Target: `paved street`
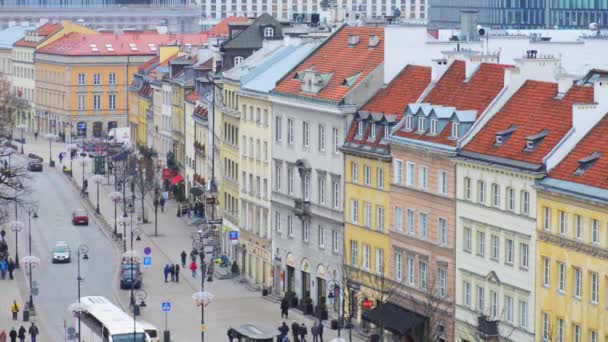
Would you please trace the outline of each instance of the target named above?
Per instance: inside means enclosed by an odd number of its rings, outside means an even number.
[[[65,144],[53,143],[53,155],[58,165],[54,170],[48,167],[48,141],[39,139],[35,144],[29,138],[25,153],[31,151],[46,158],[44,176],[34,178],[44,191],[39,194],[53,193],[40,201],[46,204],[39,219],[40,225],[47,214],[58,228],[56,233],[47,232],[35,237],[35,253],[44,253],[44,246],[52,246],[56,240],[63,239],[69,241],[74,251],[81,240],[87,242],[91,250],[90,260],[83,262],[83,267],[95,267],[94,281],[88,281],[90,268],[82,268],[86,281],[83,285],[83,295],[101,295],[112,299],[117,298],[121,306],[128,311],[130,290],[118,290],[118,283],[114,283],[116,257],[121,251],[113,252],[112,243],[105,237],[114,224],[114,205],[107,196],[114,189],[113,178],[109,186],[105,180],[100,187],[100,207],[103,217],[108,223],[105,235],[94,223],[87,227],[72,227],[69,221],[69,213],[79,202],[80,196],[68,178],[60,174],[61,167],[56,156],[60,150],[65,150]],[[163,330],[165,317],[161,310],[161,302],[170,301],[173,307],[168,316],[168,328],[171,332],[172,341],[195,341],[200,339],[200,309],[193,304],[192,295],[200,290],[200,273],[195,280],[187,269],[180,272],[180,283],[165,283],[162,272],[164,265],[168,263],[179,263],[179,255],[182,250],[190,251],[192,244],[190,235],[198,229],[194,226],[189,226],[176,216],[175,202],[170,200],[166,204],[164,213],[159,213],[159,237],[154,237],[153,210],[147,207],[150,223],[133,227],[142,230],[141,241],[134,241],[134,248],[142,257],[145,246],[152,249],[153,266],[144,273],[143,289],[147,292],[146,307],[142,309],[142,314],[138,319],[146,320]],[[215,299],[206,309],[206,341],[218,341],[226,339],[226,332],[231,322],[262,322],[276,328],[281,322],[278,304],[263,298],[259,291],[251,291],[235,280],[217,280],[205,283],[206,290],[214,295]],[[75,263],[50,268],[46,266],[47,270],[54,269],[61,272],[61,279],[74,279],[74,281],[62,281],[66,289],[65,294],[52,299],[42,299],[46,292],[41,290],[41,314],[45,317],[53,317],[49,323],[55,332],[61,331],[63,321],[51,309],[51,305],[64,308],[75,299]],[[96,186],[91,180],[91,166],[89,162],[85,168],[85,176],[89,181],[90,215],[93,216],[96,199]],[[79,187],[82,182],[82,166],[76,159],[73,163],[74,179]],[[305,323],[309,328],[313,321],[291,309],[290,318]],[[41,285],[57,283],[57,279],[41,271]],[[336,332],[326,328],[325,339],[336,336]],[[62,203],[61,209],[51,209],[55,203]],[[122,216],[122,206],[118,205],[118,217]],[[69,165],[69,159],[62,162]],[[127,248],[131,242],[127,239]]]

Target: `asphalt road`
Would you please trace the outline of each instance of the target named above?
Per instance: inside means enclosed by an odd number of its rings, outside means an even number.
[[[29,196],[34,199],[38,207],[38,218],[32,218],[32,244],[33,254],[41,259],[40,265],[33,271],[33,279],[39,284],[39,295],[34,297],[34,304],[50,335],[62,341],[64,336],[64,319],[69,327],[74,325],[74,319],[67,309],[69,305],[77,301],[77,255],[78,246],[83,243],[89,246],[88,260],[81,260],[81,275],[84,279],[81,285],[81,296],[100,295],[112,300],[117,286],[113,280],[117,269],[118,257],[111,243],[90,218],[88,226],[73,226],[71,222],[71,214],[74,209],[84,207],[81,202],[79,193],[59,174],[49,169],[47,162],[42,173],[31,173],[33,193]],[[72,250],[72,261],[67,264],[53,264],[51,251],[57,241],[66,241]],[[26,224],[26,228],[19,234],[20,258],[26,255],[27,247],[27,214],[21,211],[19,219]]]

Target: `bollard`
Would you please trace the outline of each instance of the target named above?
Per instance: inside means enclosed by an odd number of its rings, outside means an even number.
[[[24,322],[28,322],[29,320],[29,310],[24,310],[23,313],[23,320]]]
[[[170,342],[170,332],[169,330],[165,330],[163,333],[163,342]]]
[[[138,304],[134,304],[133,306],[133,310],[134,316],[139,316],[141,314],[140,307]]]

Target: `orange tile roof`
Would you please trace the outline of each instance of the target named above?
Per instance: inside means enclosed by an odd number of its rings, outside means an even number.
[[[197,92],[193,91],[187,95],[186,98],[187,101],[194,103],[198,100],[199,96],[199,94]]]
[[[458,110],[473,110],[477,111],[477,120],[504,87],[504,74],[506,69],[513,66],[507,65],[488,63],[482,63],[477,70],[467,82],[466,77],[466,65],[464,61],[456,60],[449,68],[437,83],[425,97],[422,102],[434,105],[439,105],[447,107],[454,107]],[[444,129],[437,135],[420,134],[413,131],[400,130],[393,133],[397,136],[411,139],[420,140],[451,146],[457,145],[457,139],[451,139],[451,129]]]
[[[229,36],[229,25],[230,23],[234,23],[247,22],[247,17],[240,17],[232,16],[226,18],[216,25],[210,30],[209,31],[209,36],[214,37],[221,36],[225,37]]]
[[[49,22],[39,27],[35,30],[37,35],[43,37],[47,37],[54,34],[62,29],[63,25],[60,23],[51,23]],[[44,40],[44,38],[38,42],[34,42],[26,41],[24,37],[14,44],[15,46],[26,47],[35,47]]]
[[[322,99],[336,101],[341,101],[349,91],[366,77],[384,61],[384,29],[375,27],[359,27],[345,26],[321,45],[313,54],[300,63],[294,70],[283,78],[275,89],[276,92],[301,96],[309,98]],[[327,85],[316,94],[301,91],[301,81],[296,77],[297,73],[311,68],[320,73],[332,75]],[[351,34],[360,36],[360,41],[355,47],[350,47],[348,41]],[[369,38],[374,35],[381,40],[375,48],[369,48]],[[349,86],[344,84],[346,79],[354,76],[360,73],[359,77]]]
[[[549,177],[579,183],[604,189],[608,189],[608,145],[605,140],[608,135],[608,115],[605,115],[603,119],[584,137],[578,143],[572,151],[549,173]],[[581,164],[578,162],[586,158],[592,156],[595,152],[600,154],[596,161],[580,175],[574,175]]]
[[[593,87],[574,85],[561,99],[557,98],[558,90],[556,83],[534,81],[528,80],[511,98],[503,107],[463,149],[463,151],[472,152],[523,162],[535,164],[542,164],[543,159],[556,145],[572,127],[572,104],[577,103],[593,103]],[[526,150],[527,137],[531,137],[542,132],[544,130],[548,130],[548,134],[530,151]],[[496,144],[496,137],[497,133],[507,130],[514,125],[518,126],[513,133],[499,145]]]
[[[154,65],[159,63],[160,59],[160,57],[158,56],[156,56],[150,59],[139,67],[138,70],[139,72],[143,72],[147,69]]]
[[[74,56],[106,56],[129,55],[157,55],[159,45],[178,44],[190,44],[196,46],[200,46],[207,42],[208,33],[203,32],[192,34],[122,34],[120,35],[71,33],[44,47],[37,51],[39,53]],[[99,50],[95,52],[92,43]],[[107,47],[111,45],[111,49]]]

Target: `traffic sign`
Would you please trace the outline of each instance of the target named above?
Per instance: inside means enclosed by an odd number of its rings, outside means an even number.
[[[163,312],[167,312],[171,311],[172,307],[171,302],[162,302],[162,310]]]
[[[205,199],[205,203],[208,204],[216,204],[216,198],[214,197],[208,197],[206,198]]]
[[[237,231],[230,231],[229,234],[229,240],[238,240],[239,236],[239,232]]]
[[[219,225],[223,224],[223,219],[209,219],[208,222],[208,224],[215,225]]]
[[[147,256],[143,258],[143,266],[147,268],[151,267],[152,263],[152,258],[148,256]]]
[[[145,247],[144,251],[145,255],[150,255],[151,253],[151,248],[149,247]]]

